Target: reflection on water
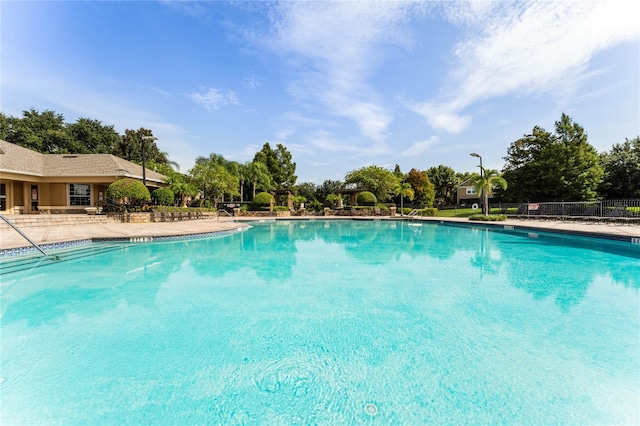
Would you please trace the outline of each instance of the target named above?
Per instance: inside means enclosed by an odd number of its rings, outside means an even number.
[[[118,250],[80,259],[50,263],[19,275],[2,275],[2,421],[8,424],[168,424],[300,424],[358,424],[375,422],[389,424],[565,424],[638,424],[638,280],[640,276],[638,257],[627,246],[547,236],[421,223],[376,221],[295,221],[258,224],[248,231],[219,238],[118,246]]]
[[[224,280],[231,272],[253,273],[266,283],[276,283],[292,277],[300,257],[299,247],[305,246],[304,256],[345,256],[345,261],[336,262],[338,275],[345,280],[364,278],[350,274],[355,264],[377,267],[398,263],[403,256],[425,266],[424,275],[443,275],[438,262],[454,259],[465,259],[473,268],[466,278],[470,281],[499,279],[503,275],[513,287],[525,291],[538,300],[553,298],[563,312],[580,303],[596,276],[610,277],[614,284],[636,289],[640,287],[640,250],[628,244],[547,234],[533,234],[512,231],[496,232],[481,228],[464,228],[424,223],[372,221],[280,221],[255,225],[247,231],[219,238],[121,246],[120,250],[93,257],[36,268],[11,286],[3,286],[2,311],[4,324],[23,319],[34,325],[51,321],[71,312],[83,316],[99,314],[122,304],[145,307],[153,306],[156,294],[172,273],[179,277],[184,267],[194,271],[198,276]],[[398,271],[397,279],[402,280],[402,272]]]

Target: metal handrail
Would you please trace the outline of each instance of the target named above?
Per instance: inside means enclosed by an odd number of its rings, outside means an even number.
[[[48,254],[37,244],[33,241],[23,232],[13,223],[7,218],[4,215],[0,214],[0,218],[2,219],[22,236],[32,245],[40,251],[44,256],[48,256]]]
[[[220,214],[220,212],[224,212],[226,214],[230,217],[232,218],[233,222],[234,222],[238,223],[237,219],[231,214],[226,210],[224,209],[220,209],[218,210],[217,211],[217,220],[219,220]]]

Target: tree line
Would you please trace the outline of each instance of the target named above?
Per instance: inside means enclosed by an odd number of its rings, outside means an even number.
[[[504,202],[547,201],[579,201],[600,198],[627,198],[640,197],[640,137],[613,145],[610,151],[600,153],[589,143],[586,131],[565,114],[555,124],[555,132],[549,132],[539,126],[510,145],[504,158],[505,165],[502,171],[483,169],[483,180],[478,173],[461,173],[448,166],[441,165],[422,170],[413,168],[404,174],[397,164],[392,171],[374,164],[350,171],[342,180],[325,180],[321,185],[310,182],[297,183],[296,164],[287,148],[280,143],[273,147],[267,141],[252,160],[244,163],[228,160],[216,153],[196,158],[194,167],[184,173],[179,172],[175,163],[151,141],[143,136],[154,136],[150,129],[127,130],[122,134],[94,119],[80,118],[74,123],[65,123],[63,115],[49,110],[40,112],[32,108],[18,118],[0,113],[0,139],[43,153],[104,153],[113,154],[139,164],[142,160],[142,147],[144,142],[147,167],[167,176],[167,182],[180,205],[194,198],[200,206],[225,201],[250,201],[257,192],[275,189],[288,189],[311,207],[330,206],[336,203],[336,193],[345,188],[359,188],[373,193],[379,202],[402,202],[405,197],[417,204],[426,206],[455,204],[458,185],[469,180],[471,186],[494,188],[494,200]]]

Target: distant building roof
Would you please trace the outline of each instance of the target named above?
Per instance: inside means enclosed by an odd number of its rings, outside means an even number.
[[[5,141],[0,139],[0,172],[10,172],[45,177],[101,176],[128,177],[136,179],[142,179],[142,166],[136,164],[110,154],[43,154]],[[146,180],[159,183],[166,181],[166,176],[146,168]]]

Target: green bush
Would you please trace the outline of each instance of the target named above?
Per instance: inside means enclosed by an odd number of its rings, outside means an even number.
[[[421,210],[421,215],[427,217],[434,217],[438,215],[438,209],[436,208],[425,208]]]
[[[486,215],[486,216],[482,214],[474,214],[470,216],[469,215],[469,220],[484,221],[503,221],[507,219],[508,218],[504,215]]]
[[[323,209],[323,204],[319,202],[320,201],[314,199],[306,204],[305,207],[308,211],[322,211]]]
[[[289,211],[289,208],[286,206],[274,206],[273,209],[273,211]]]
[[[152,198],[156,204],[164,206],[169,206],[173,204],[175,195],[171,189],[165,188],[158,188],[152,192]]]
[[[134,202],[138,201],[143,202],[149,200],[150,196],[149,190],[140,182],[132,179],[121,179],[110,184],[107,188],[107,197],[115,199],[120,199],[127,198],[130,202]]]
[[[266,192],[263,192],[256,194],[251,203],[250,210],[255,211],[263,210],[267,210],[271,204],[275,202],[274,197],[270,194]]]
[[[377,202],[377,200],[376,196],[372,193],[368,191],[362,191],[364,192],[360,192],[357,196],[357,204],[360,206],[375,206]]]

